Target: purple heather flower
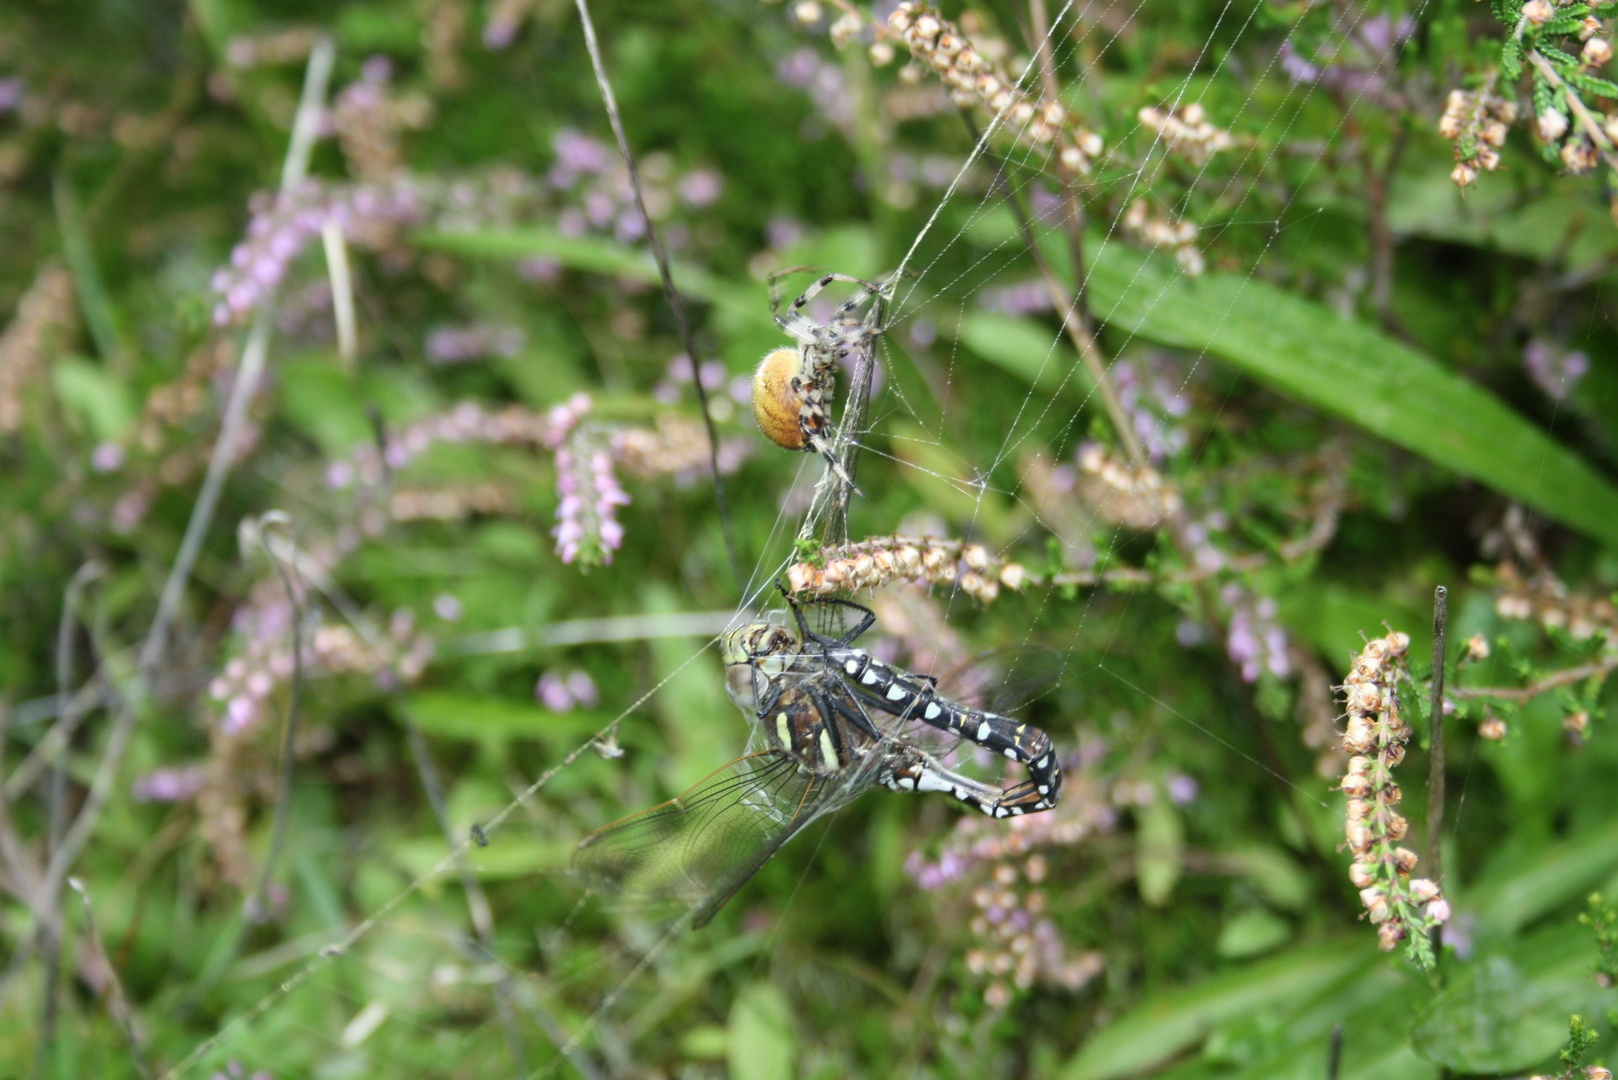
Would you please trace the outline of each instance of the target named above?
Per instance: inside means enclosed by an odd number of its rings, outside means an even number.
[[[515,13],[502,8],[497,8],[490,16],[482,32],[482,39],[486,47],[492,51],[500,51],[510,46],[514,40],[520,27],[520,21],[512,15]]]
[[[517,273],[523,280],[535,283],[548,284],[554,282],[560,278],[562,266],[559,261],[541,256],[536,256],[520,260],[517,265]]]
[[[125,452],[121,444],[114,441],[103,441],[94,448],[91,457],[91,465],[94,472],[103,474],[113,472],[122,467],[125,459]]]
[[[804,239],[807,234],[807,229],[803,223],[789,217],[779,216],[770,219],[766,226],[766,240],[769,247],[776,251],[783,251],[796,245]]]
[[[705,168],[692,171],[681,178],[677,186],[679,197],[690,207],[698,209],[713,205],[720,197],[723,190],[723,178],[718,171]]]
[[[567,712],[576,707],[592,708],[599,703],[599,693],[594,682],[586,672],[574,670],[563,675],[550,671],[542,673],[535,686],[535,699],[552,712]]]
[[[1195,800],[1199,792],[1199,786],[1196,780],[1188,775],[1177,773],[1169,776],[1166,784],[1167,792],[1171,802],[1178,806],[1184,806]]]
[[[1278,54],[1281,68],[1291,82],[1295,84],[1314,83],[1320,79],[1321,69],[1303,57],[1289,39],[1282,43]]]
[[[535,686],[535,698],[543,706],[553,712],[561,713],[570,711],[574,706],[574,700],[567,687],[564,679],[551,672],[547,671],[540,676]]]
[[[814,48],[805,47],[793,51],[777,65],[777,78],[786,85],[805,90],[818,111],[819,117],[845,133],[852,133],[857,111],[855,99],[848,87],[844,73],[838,64],[823,59]]]
[[[1049,293],[1041,282],[1029,281],[982,289],[974,301],[979,308],[1011,315],[1021,315],[1042,313],[1051,310],[1052,304]]]
[[[615,236],[620,242],[631,243],[644,238],[646,234],[645,219],[640,215],[639,211],[631,207],[623,210],[616,216],[614,231]]]
[[[375,84],[387,83],[392,77],[392,61],[384,55],[372,55],[365,60],[362,66],[362,77],[365,81]]]
[[[604,143],[570,128],[563,128],[553,137],[552,144],[556,159],[549,176],[552,185],[559,189],[571,188],[583,175],[598,175],[605,171],[612,159],[607,147]]]
[[[137,779],[133,786],[132,795],[138,802],[178,802],[191,799],[203,788],[206,774],[205,768],[199,764],[185,767],[160,768]]]
[[[814,49],[807,47],[802,47],[788,54],[777,66],[777,78],[784,84],[798,88],[806,88],[811,85],[820,67],[820,57]]]
[[[1567,350],[1556,344],[1536,337],[1529,342],[1524,351],[1524,363],[1532,379],[1541,390],[1554,401],[1563,402],[1588,372],[1590,364],[1587,354],[1579,350]]]
[[[14,111],[20,107],[25,91],[25,82],[19,75],[0,79],[0,114]]]
[[[440,619],[450,622],[458,622],[464,614],[464,607],[459,598],[450,593],[441,593],[433,600],[433,608],[435,613]]]
[[[565,679],[567,690],[575,703],[586,708],[594,708],[599,702],[599,691],[593,679],[583,670],[574,670],[567,675]]]
[[[1228,655],[1238,666],[1244,681],[1255,682],[1265,669],[1278,678],[1285,678],[1291,674],[1290,662],[1286,656],[1287,640],[1285,633],[1276,623],[1277,606],[1272,598],[1256,598],[1240,584],[1231,581],[1221,591],[1221,599],[1231,610],[1226,645]]]
[[[350,239],[377,231],[380,227],[416,223],[423,216],[419,195],[407,184],[383,186],[366,185],[333,187],[308,179],[294,191],[255,195],[250,204],[251,215],[244,238],[232,251],[228,265],[215,272],[210,285],[219,298],[212,315],[217,326],[241,322],[259,301],[282,281],[292,260],[328,225],[335,225]]]
[[[1395,23],[1385,13],[1362,21],[1356,31],[1360,38],[1371,52],[1379,57],[1385,57],[1410,37],[1414,27],[1413,21],[1407,16],[1403,16]]]
[[[621,546],[624,532],[616,517],[616,508],[631,502],[614,474],[610,455],[586,432],[571,439],[557,450],[556,459],[558,494],[557,523],[553,530],[558,555],[566,565],[578,560],[582,565],[610,564],[613,552]]]
[[[509,358],[521,352],[526,343],[526,336],[520,328],[506,326],[472,325],[462,327],[440,326],[429,331],[424,348],[428,362],[437,365],[455,364],[492,357]]]

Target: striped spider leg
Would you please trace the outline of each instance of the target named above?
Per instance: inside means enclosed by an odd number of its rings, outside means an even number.
[[[835,272],[818,278],[782,313],[776,281],[801,267],[775,272],[770,277],[771,311],[776,323],[798,344],[774,349],[764,357],[754,377],[752,388],[755,417],[762,432],[784,448],[820,454],[841,480],[857,493],[858,489],[833,452],[834,429],[829,411],[835,395],[836,363],[845,356],[870,347],[883,328],[880,324],[887,287]],[[816,323],[801,310],[828,285],[838,282],[860,285],[862,289],[840,307],[826,324]],[[860,320],[853,316],[861,305],[875,301]]]

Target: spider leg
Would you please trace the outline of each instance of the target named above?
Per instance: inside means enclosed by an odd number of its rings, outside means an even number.
[[[888,287],[852,278],[844,278],[845,281],[856,282],[863,286],[863,291],[856,294],[837,309],[830,321],[831,326],[847,321],[849,315],[863,304],[874,298],[885,295]],[[864,325],[865,319],[858,325]]]
[[[806,440],[810,448],[822,456],[839,479],[851,489],[854,494],[863,497],[863,492],[845,470],[834,454],[829,443],[818,434],[808,433]]]
[[[826,329],[795,310],[774,315],[774,321],[786,334],[811,349],[823,349],[827,334]]]
[[[838,273],[828,273],[815,281],[793,302],[792,309],[798,311],[808,304],[819,292],[834,282],[840,282],[863,286],[867,291],[866,297],[857,297],[854,306],[870,296],[882,293],[883,287],[849,275]],[[852,306],[846,306],[842,311],[852,310]]]
[[[781,297],[778,283],[781,279],[795,274],[813,271],[814,267],[805,265],[781,268],[770,272],[766,279],[770,295],[770,309],[773,316],[779,309],[781,304]]]

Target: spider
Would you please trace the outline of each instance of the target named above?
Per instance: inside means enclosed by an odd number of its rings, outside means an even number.
[[[782,314],[776,280],[801,268],[794,268],[770,274],[771,312],[777,324],[799,344],[772,349],[763,359],[753,379],[752,392],[755,419],[764,435],[784,448],[820,454],[839,478],[857,493],[858,489],[832,451],[833,429],[829,409],[834,396],[836,365],[839,359],[869,347],[881,330],[882,303],[873,303],[863,319],[856,319],[853,312],[869,301],[886,299],[888,287],[839,273],[826,274],[812,283]],[[826,287],[836,281],[861,286],[861,291],[840,307],[826,324],[814,323],[801,310]]]

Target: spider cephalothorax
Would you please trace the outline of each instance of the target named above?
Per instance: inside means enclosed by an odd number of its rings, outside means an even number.
[[[778,325],[799,344],[774,349],[764,357],[755,375],[752,388],[754,415],[762,432],[783,448],[821,454],[844,483],[854,486],[832,451],[834,429],[829,412],[835,391],[836,362],[869,347],[881,331],[881,303],[873,303],[863,318],[853,316],[861,305],[886,296],[886,287],[834,272],[817,279],[782,313],[772,284],[771,308]],[[801,311],[824,288],[835,281],[855,284],[863,287],[824,324],[816,323]]]

